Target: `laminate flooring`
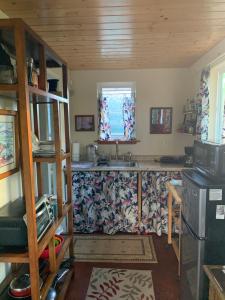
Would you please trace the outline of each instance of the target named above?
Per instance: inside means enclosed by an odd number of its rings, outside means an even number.
[[[104,268],[120,268],[146,270],[152,270],[152,274],[155,294],[156,300],[179,300],[179,279],[177,271],[178,271],[178,264],[177,259],[171,245],[167,245],[167,237],[168,236],[164,235],[160,237],[153,235],[153,239],[155,247],[158,263],[156,264],[142,264],[134,263],[136,264],[112,263],[107,263],[75,262],[74,269],[74,275],[69,286],[66,297],[66,300],[85,300],[86,293],[88,288],[89,282],[93,267]]]

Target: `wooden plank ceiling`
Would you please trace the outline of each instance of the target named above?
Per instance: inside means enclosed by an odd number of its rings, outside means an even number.
[[[0,9],[10,17],[22,18],[66,61],[71,69],[122,69],[145,68],[188,67],[225,37],[225,0],[37,0],[0,0]]]

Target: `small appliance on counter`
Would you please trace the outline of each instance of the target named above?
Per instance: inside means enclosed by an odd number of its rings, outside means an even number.
[[[225,144],[220,144],[209,142],[205,142],[195,141],[194,144],[194,164],[195,168],[203,174],[203,175],[208,176],[213,180],[225,181]]]
[[[96,162],[97,160],[97,155],[98,145],[94,144],[90,144],[88,145],[87,146],[87,157],[88,161]]]
[[[184,162],[184,166],[187,167],[192,167],[193,165],[193,147],[184,147],[185,153]]]
[[[182,155],[178,156],[174,156],[170,155],[172,156],[161,156],[159,161],[160,163],[171,164],[183,164],[184,162],[184,156]]]

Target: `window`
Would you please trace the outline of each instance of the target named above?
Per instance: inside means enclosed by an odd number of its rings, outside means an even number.
[[[103,83],[98,85],[99,101],[99,139],[105,141],[116,141],[114,140],[128,141],[135,140],[135,91],[133,83]]]
[[[224,114],[225,110],[224,108],[225,102],[225,63],[221,63],[211,68],[210,77],[210,94],[209,117],[209,140],[219,143],[224,142],[225,136],[225,118]]]

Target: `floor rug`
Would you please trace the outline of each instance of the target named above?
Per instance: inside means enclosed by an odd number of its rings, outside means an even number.
[[[95,235],[93,234],[85,235],[74,235],[74,253],[76,261],[97,262],[137,263],[157,263],[157,260],[155,251],[153,241],[151,236],[131,235],[116,235],[112,236],[106,235]]]
[[[147,270],[137,270],[119,269],[97,268],[93,268],[93,269],[88,289],[86,296],[86,300],[116,300],[120,299],[127,300],[154,300],[155,298],[152,277],[151,271]]]

